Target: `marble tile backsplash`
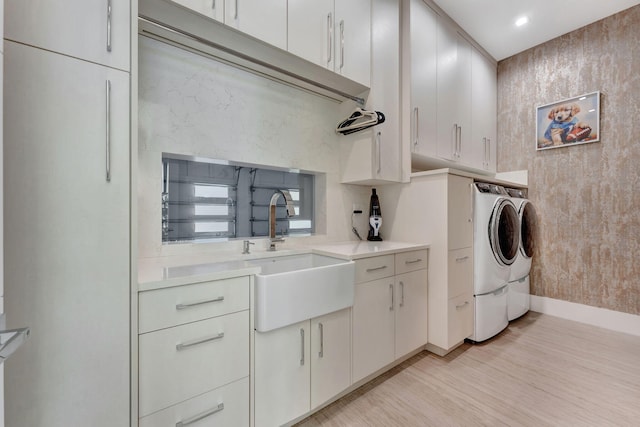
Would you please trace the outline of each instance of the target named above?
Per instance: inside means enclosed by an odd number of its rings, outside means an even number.
[[[637,122],[640,115],[640,44],[637,40],[637,29],[640,24],[640,5],[558,38],[500,62],[498,66],[498,171],[528,169],[530,197],[536,206],[540,226],[537,250],[532,269],[532,294],[635,314],[640,314],[640,188],[640,129]],[[597,90],[601,91],[601,142],[541,151],[535,150],[535,107]]]
[[[139,258],[146,258],[170,255],[184,255],[223,250],[234,250],[242,246],[240,242],[162,245],[160,200],[161,188],[161,156],[164,152],[320,172],[325,179],[317,179],[316,236],[305,238],[288,238],[286,245],[328,240],[333,241],[354,239],[351,233],[351,212],[353,203],[367,206],[370,188],[340,184],[339,140],[333,129],[339,118],[338,103],[241,70],[226,64],[161,43],[145,37],[139,37],[139,109],[138,206]]]

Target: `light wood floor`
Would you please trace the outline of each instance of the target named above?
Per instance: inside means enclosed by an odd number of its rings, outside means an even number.
[[[427,352],[421,353],[298,424],[297,427],[332,426],[385,426],[614,426],[640,426],[640,337],[618,333],[554,317],[530,312],[488,343],[477,345],[465,344],[443,358]]]

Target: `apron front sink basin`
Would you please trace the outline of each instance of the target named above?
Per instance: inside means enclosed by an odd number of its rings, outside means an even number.
[[[251,260],[247,261],[247,265],[260,267],[262,271],[255,276],[255,323],[257,332],[265,332],[316,317],[352,306],[354,301],[355,281],[355,262],[317,254],[300,254]]]

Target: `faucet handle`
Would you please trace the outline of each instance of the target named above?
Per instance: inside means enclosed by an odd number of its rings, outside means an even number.
[[[255,245],[255,243],[248,240],[244,240],[243,243],[243,250],[242,254],[250,254],[250,245]]]

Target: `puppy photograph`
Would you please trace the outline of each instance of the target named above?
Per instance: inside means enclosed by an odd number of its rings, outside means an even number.
[[[537,149],[553,148],[580,143],[599,142],[599,91],[589,94],[538,107],[537,112]]]

